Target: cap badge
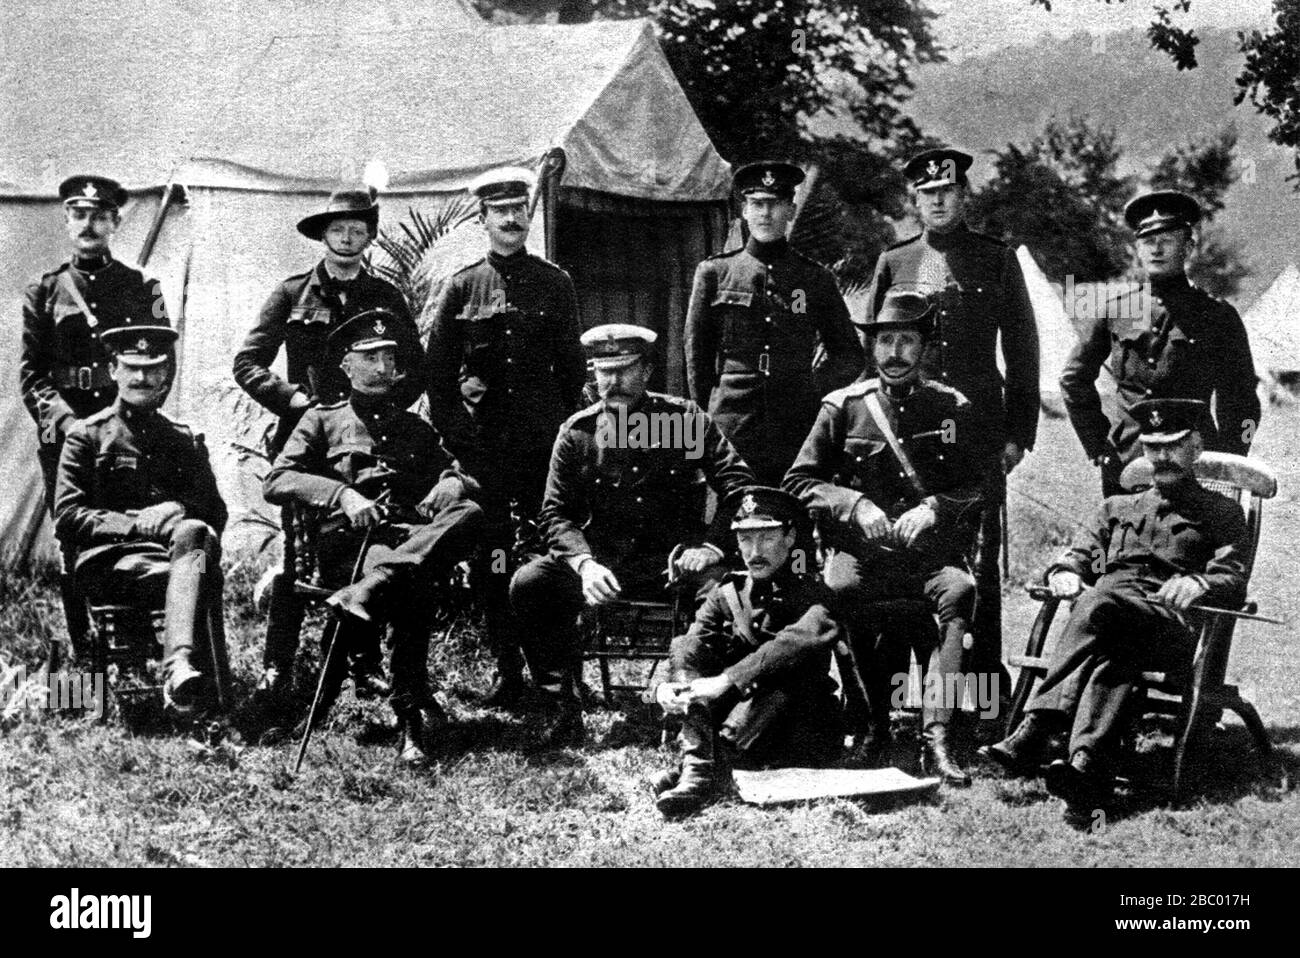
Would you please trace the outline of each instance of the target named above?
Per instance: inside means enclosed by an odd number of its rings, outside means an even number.
[[[1150,416],[1150,424],[1153,428],[1161,426],[1162,422],[1162,418],[1160,415],[1158,410],[1152,410]]]
[[[932,160],[928,162],[926,169],[927,175],[933,177],[938,175],[940,171],[940,167],[938,161]]]
[[[139,352],[148,352],[149,344],[148,339],[142,337],[136,342],[136,347]]]
[[[763,176],[761,182],[764,187],[771,187],[775,185],[776,179],[772,170],[767,170]]]
[[[742,516],[751,516],[758,510],[757,502],[752,494],[747,494],[742,498],[741,509]]]
[[[97,198],[97,190],[93,183],[87,183],[82,192],[85,197],[92,198]]]
[[[375,335],[382,336],[386,332],[386,327],[382,320],[376,320],[373,328]]]

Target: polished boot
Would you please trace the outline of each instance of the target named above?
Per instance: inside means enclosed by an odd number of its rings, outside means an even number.
[[[70,573],[60,574],[60,588],[62,604],[67,624],[72,656],[81,663],[90,661],[89,635],[90,621],[85,598],[77,587],[74,576]]]
[[[946,784],[957,787],[968,787],[971,783],[970,775],[952,758],[950,751],[951,747],[948,725],[935,723],[929,726],[924,730],[923,764],[927,774],[936,775]]]
[[[373,621],[371,610],[392,576],[386,570],[377,570],[367,574],[355,583],[341,588],[324,601],[339,614],[345,614],[365,622]]]
[[[885,725],[854,737],[853,742],[844,758],[843,763],[846,768],[868,769],[888,767],[891,760],[893,741],[889,726]]]
[[[1113,795],[1113,779],[1102,769],[1101,764],[1089,750],[1080,748],[1074,751],[1069,761],[1058,759],[1049,765],[1044,776],[1045,785],[1050,793],[1065,800],[1068,812],[1087,812],[1105,805]]]
[[[652,792],[656,797],[673,788],[679,783],[681,776],[681,769],[679,767],[661,771],[650,777],[649,784]]]
[[[656,807],[666,817],[675,817],[693,814],[717,797],[716,739],[712,717],[708,709],[700,704],[688,708],[679,738],[682,749],[682,760],[680,776],[677,784],[661,793],[656,800]]]
[[[164,697],[166,702],[177,712],[183,715],[191,714],[202,700],[205,682],[202,674],[191,666],[188,650],[181,650],[168,657],[165,667]]]
[[[203,576],[207,561],[206,553],[201,549],[188,552],[173,559],[168,579],[165,602],[164,654],[164,693],[168,702],[180,713],[189,713],[199,704],[205,684],[204,677],[191,661],[196,642],[196,635],[207,613],[203,603]]]
[[[1011,774],[1017,776],[1031,776],[1037,774],[1052,744],[1054,723],[1040,712],[1029,712],[1012,734],[1000,741],[979,749],[979,754],[995,762]]]
[[[387,698],[392,692],[392,686],[383,674],[382,661],[382,653],[379,643],[379,636],[371,629],[359,629],[349,635],[349,670],[353,683],[355,696],[360,699]]]

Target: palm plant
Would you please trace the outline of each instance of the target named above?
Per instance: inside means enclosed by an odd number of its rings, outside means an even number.
[[[440,254],[439,243],[477,213],[477,204],[470,196],[456,196],[430,214],[408,207],[407,219],[398,222],[397,229],[381,229],[376,243],[383,255],[371,264],[378,275],[394,285],[404,294],[412,316],[418,318],[423,316],[432,294],[451,269],[461,265]]]

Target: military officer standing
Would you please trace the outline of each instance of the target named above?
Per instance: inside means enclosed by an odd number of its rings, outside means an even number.
[[[575,693],[574,676],[582,661],[576,619],[585,605],[594,607],[618,598],[658,600],[664,596],[665,568],[669,552],[682,545],[675,572],[683,574],[682,587],[703,583],[720,576],[725,528],[706,529],[704,518],[708,485],[723,499],[737,488],[755,483],[753,474],[710,418],[694,402],[648,391],[656,333],[630,324],[607,324],[588,331],[581,337],[591,356],[601,401],[565,420],[555,440],[540,521],[551,551],[517,570],[509,595],[517,615],[531,627],[525,650],[534,679],[551,702],[553,714],[540,738],[544,745],[576,744],[582,741],[581,704]]]
[[[63,546],[75,556],[75,576],[86,595],[153,607],[165,595],[164,688],[168,703],[184,714],[211,701],[214,688],[229,689],[223,622],[220,535],[228,518],[201,436],[159,412],[174,379],[176,332],[169,327],[134,323],[102,332],[99,339],[112,353],[107,365],[117,390],[113,405],[75,423],[68,432],[59,464],[55,510],[56,531]]]
[[[951,754],[950,727],[963,677],[963,642],[973,614],[975,585],[965,558],[977,528],[982,489],[970,405],[957,390],[921,378],[921,359],[936,309],[922,293],[892,290],[874,320],[865,325],[879,377],[858,382],[827,396],[818,419],[784,482],[786,490],[798,496],[821,526],[823,542],[835,549],[824,576],[848,615],[856,662],[871,664],[862,679],[870,694],[873,722],[871,749],[879,756],[888,738],[888,675],[880,666],[880,655],[864,641],[875,630],[871,606],[877,600],[925,597],[939,619],[940,639],[929,658],[922,716],[927,766],[951,785],[969,785],[970,779]]]
[[[1101,314],[1091,321],[1067,361],[1060,382],[1069,417],[1088,457],[1101,468],[1104,497],[1124,492],[1118,480],[1125,464],[1141,454],[1133,405],[1148,398],[1176,397],[1202,400],[1206,405],[1206,419],[1198,426],[1207,450],[1247,455],[1262,412],[1256,390],[1256,374],[1244,325],[1234,308],[1189,284],[1184,267],[1193,249],[1192,233],[1202,214],[1194,198],[1176,191],[1159,191],[1136,197],[1125,208],[1125,220],[1134,231],[1137,257],[1146,281],[1137,297],[1124,293],[1108,300]],[[1118,415],[1113,427],[1103,411],[1095,380],[1106,363],[1118,386]],[[1210,416],[1208,403],[1214,398],[1214,417]]]
[[[790,248],[786,234],[795,212],[794,192],[805,173],[793,164],[767,161],[745,165],[735,174],[735,188],[744,197],[742,214],[751,234],[744,248],[709,258],[698,266],[685,323],[684,341],[690,398],[706,409],[763,483],[778,485],[817,414],[821,395],[850,382],[862,372],[862,357],[833,274]]]
[[[1241,507],[1233,500],[1204,488],[1195,478],[1194,465],[1204,446],[1198,428],[1207,413],[1203,403],[1195,400],[1163,399],[1138,402],[1128,412],[1139,428],[1142,448],[1153,467],[1153,487],[1145,491],[1106,498],[1096,521],[1046,573],[1045,578],[1054,596],[1075,601],[1065,628],[1054,647],[1047,673],[1020,726],[1007,738],[983,751],[1015,774],[1035,774],[1053,733],[1069,730],[1069,759],[1057,759],[1046,770],[1047,789],[1066,801],[1067,817],[1082,822],[1111,796],[1110,767],[1130,704],[1145,670],[1174,671],[1189,668],[1197,641],[1180,617],[1197,603],[1237,609],[1245,598],[1250,537]]]
[[[58,466],[64,440],[73,422],[113,405],[117,387],[111,374],[109,352],[99,339],[101,332],[128,324],[171,324],[158,283],[113,257],[110,246],[120,223],[120,209],[127,201],[126,191],[115,181],[104,176],[78,175],[67,178],[59,187],[72,254],[71,260],[29,286],[24,300],[20,386],[24,402],[38,428],[38,460],[43,474],[47,508],[53,513]],[[70,557],[65,552],[61,584],[64,608],[74,649],[82,645],[88,624],[84,604],[74,588]]]
[[[340,189],[331,195],[324,210],[304,217],[296,226],[301,234],[322,244],[324,255],[314,268],[281,281],[264,304],[257,321],[233,360],[234,379],[253,399],[280,418],[268,451],[274,458],[306,409],[314,403],[335,403],[347,396],[350,385],[327,349],[328,336],[354,315],[379,307],[391,311],[390,336],[401,344],[404,377],[397,386],[393,399],[403,409],[416,400],[423,389],[423,354],[416,325],[399,290],[366,269],[362,258],[378,234],[379,206],[368,190]],[[293,592],[293,570],[284,568],[272,583],[263,676],[257,693],[272,705],[283,702],[292,682],[293,667],[304,610],[302,600]],[[376,694],[387,691],[372,653],[362,665]],[[282,377],[270,369],[282,345],[286,355],[286,375]]]
[[[488,521],[483,553],[475,567],[475,580],[486,610],[487,640],[497,662],[497,677],[484,702],[506,707],[516,704],[523,689],[520,627],[510,611],[507,599],[515,537],[512,509],[519,524],[534,522],[541,501],[552,444],[559,424],[578,408],[586,376],[575,292],[568,274],[525,250],[529,227],[529,193],[535,178],[525,169],[508,168],[485,173],[468,187],[480,204],[480,220],[490,243],[487,256],[449,278],[434,307],[429,340],[430,374],[428,385],[431,418],[452,451],[482,486],[481,503]]]
[[[431,579],[471,555],[482,527],[482,512],[471,499],[478,486],[444,449],[436,432],[422,418],[401,406],[396,315],[386,310],[371,310],[353,317],[331,334],[330,348],[343,356],[341,366],[352,387],[346,401],[314,407],[304,413],[263,484],[266,500],[279,504],[293,502],[323,515],[318,544],[323,575],[332,585],[346,582],[365,540],[370,540],[359,581],[341,586],[326,602],[344,619],[338,641],[376,648],[375,623],[392,623],[393,706],[404,729],[400,757],[406,763],[424,759],[426,722],[443,718],[426,685],[431,605],[419,600]]]
[[[873,314],[881,308],[888,289],[903,284],[932,294],[937,302],[934,333],[929,339],[921,370],[928,380],[955,388],[970,401],[974,427],[982,446],[980,470],[987,482],[975,570],[978,597],[974,635],[978,671],[1007,673],[1001,667],[1001,590],[999,562],[1002,535],[1001,511],[1005,496],[1005,477],[1034,445],[1039,413],[1039,347],[1036,323],[1022,273],[1012,249],[999,241],[968,229],[963,218],[972,156],[953,149],[936,149],[915,156],[903,167],[923,228],[921,234],[885,250],[878,259],[868,299]],[[999,374],[996,354],[999,342],[1006,372]]]
[[[716,794],[729,766],[824,765],[837,758],[840,741],[838,706],[829,674],[830,648],[841,637],[830,590],[813,576],[796,572],[791,559],[806,512],[795,497],[776,489],[756,486],[740,489],[726,505],[747,572],[729,572],[710,592],[686,635],[675,638],[670,649],[671,679],[657,688],[657,699],[667,712],[683,715],[680,766],[653,779],[657,808],[668,817],[694,812]]]

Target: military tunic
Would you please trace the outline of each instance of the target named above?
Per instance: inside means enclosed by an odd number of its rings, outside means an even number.
[[[1060,710],[1073,720],[1069,751],[1083,748],[1102,754],[1114,743],[1142,671],[1186,669],[1194,652],[1194,638],[1169,609],[1142,601],[1175,575],[1196,575],[1208,589],[1199,603],[1236,609],[1245,598],[1250,535],[1240,505],[1187,479],[1170,497],[1153,488],[1140,493],[1110,497],[1103,502],[1097,520],[1047,572],[1072,571],[1094,587],[1078,597],[1052,655],[1048,672],[1027,710]]]
[[[114,405],[77,422],[68,434],[60,460],[55,507],[55,528],[62,544],[75,555],[75,577],[88,596],[138,603],[148,609],[161,602],[165,610],[165,660],[169,668],[179,654],[200,651],[199,671],[209,671],[201,662],[213,661],[220,674],[216,676],[220,688],[228,688],[222,605],[223,580],[220,565],[220,538],[228,513],[218,489],[201,435],[157,412],[140,410],[118,400]],[[184,517],[174,524],[164,539],[149,539],[136,530],[136,514],[145,508],[174,501],[185,507]],[[197,553],[202,562],[185,561]]]
[[[1012,441],[1025,450],[1034,448],[1039,412],[1039,343],[1032,306],[1014,251],[999,241],[962,226],[947,235],[928,231],[885,250],[879,257],[868,296],[872,316],[878,311],[889,288],[901,284],[917,285],[937,300],[936,326],[923,358],[922,371],[927,379],[959,390],[970,402],[990,456],[1000,454],[1006,441]],[[999,373],[996,359],[999,337],[1006,370],[1006,379]]]
[[[778,485],[817,415],[822,394],[851,382],[863,369],[863,356],[844,303],[831,272],[791,249],[785,240],[763,244],[752,238],[744,249],[713,256],[698,266],[683,332],[690,397],[707,411],[764,484]]]
[[[1102,474],[1106,495],[1122,493],[1118,478],[1124,465],[1141,454],[1138,425],[1127,411],[1134,403],[1151,398],[1182,398],[1215,401],[1214,422],[1207,418],[1199,427],[1207,449],[1247,455],[1262,410],[1256,391],[1256,376],[1245,327],[1235,309],[1190,285],[1184,276],[1152,282],[1148,317],[1134,301],[1138,298],[1122,294],[1108,301],[1101,315],[1089,322],[1067,362],[1061,378],[1062,395],[1072,423],[1090,460],[1113,449],[1119,454]],[[1103,411],[1095,380],[1105,363],[1118,384],[1119,416],[1113,427]]]
[[[272,453],[278,452],[300,415],[290,407],[294,395],[300,393],[312,401],[330,405],[346,397],[351,386],[338,366],[338,357],[328,355],[327,338],[341,323],[362,312],[380,307],[394,312],[398,326],[390,332],[398,339],[401,356],[406,362],[406,377],[399,386],[395,398],[404,408],[416,400],[424,388],[424,354],[416,327],[400,290],[363,269],[352,281],[339,281],[330,276],[323,261],[310,271],[289,277],[278,285],[262,307],[257,321],[233,360],[234,379],[251,397],[282,420],[272,442]],[[286,355],[286,377],[281,377],[270,368],[283,344]]]
[[[673,639],[670,656],[672,680],[682,682],[726,673],[734,688],[714,703],[712,713],[725,738],[753,760],[802,764],[835,754],[838,744],[838,707],[829,675],[830,649],[842,634],[829,589],[812,577],[795,575],[788,566],[770,581],[761,582],[742,572],[730,572],[710,592],[686,635]],[[749,621],[738,625],[731,602],[735,601]]]
[[[95,413],[113,404],[117,389],[109,370],[109,352],[99,341],[98,332],[125,325],[171,325],[159,284],[138,270],[112,258],[91,261],[75,258],[28,286],[24,302],[20,386],[26,407],[38,426],[39,456],[46,483],[47,506],[53,511],[55,482],[62,442],[73,421]],[[74,286],[94,316],[88,316],[67,287]]]
[[[539,520],[551,553],[520,568],[510,586],[510,602],[521,619],[530,625],[530,638],[525,647],[533,677],[544,690],[555,692],[565,689],[580,654],[575,620],[584,605],[580,577],[573,564],[586,554],[614,571],[625,598],[654,600],[663,598],[668,554],[676,545],[699,546],[710,543],[720,551],[729,537],[721,510],[710,531],[704,519],[708,486],[716,491],[720,501],[736,489],[756,483],[752,472],[710,418],[693,402],[650,391],[626,416],[599,403],[571,416],[562,425],[554,442],[545,496]],[[640,434],[622,426],[647,423]]]
[[[396,400],[353,393],[348,401],[306,410],[264,482],[265,499],[276,504],[295,502],[323,516],[318,544],[320,572],[330,588],[347,586],[359,551],[368,537],[370,545],[363,560],[362,573],[383,575],[386,586],[371,591],[367,604],[372,620],[394,624],[392,663],[395,701],[426,702],[429,619],[437,608],[425,599],[431,578],[472,555],[482,530],[482,512],[470,498],[479,488],[443,447],[437,434],[422,418],[399,407]],[[343,494],[349,488],[373,500],[387,494],[385,521],[370,533],[352,527],[339,505]],[[460,496],[434,510],[423,505],[437,483],[452,477],[465,484]]]

